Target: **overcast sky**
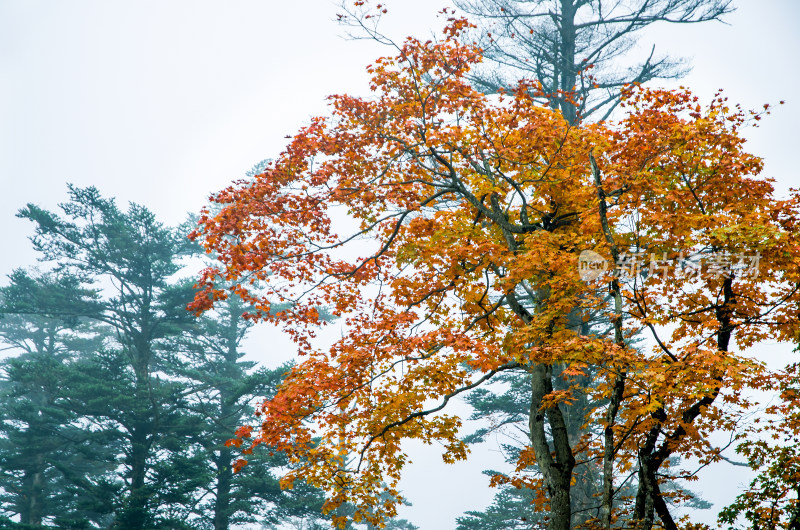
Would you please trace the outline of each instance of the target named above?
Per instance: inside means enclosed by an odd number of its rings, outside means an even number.
[[[259,160],[277,155],[290,135],[313,115],[325,113],[325,96],[337,92],[366,93],[365,65],[386,52],[373,42],[346,40],[334,21],[337,6],[328,0],[226,0],[69,1],[0,0],[0,279],[16,267],[33,264],[35,258],[28,241],[31,223],[14,218],[14,213],[30,201],[52,209],[66,197],[66,183],[97,186],[104,195],[144,204],[166,224],[176,224],[203,205],[208,195],[241,175]],[[688,57],[695,70],[680,82],[707,99],[719,88],[747,108],[787,100],[758,130],[747,130],[750,150],[766,159],[766,174],[777,178],[779,190],[800,186],[796,160],[800,102],[798,65],[800,14],[799,0],[737,0],[738,11],[723,24],[656,28],[642,37],[641,46]],[[450,467],[438,464],[438,448],[415,449],[415,463],[403,485],[414,506],[403,513],[424,530],[446,530],[454,527],[454,517],[465,510],[485,507],[493,495],[480,471],[498,456],[490,447],[480,447],[477,461]],[[390,34],[428,35],[442,24],[434,14],[447,3],[439,0],[388,0]],[[738,477],[734,471],[702,488],[705,498],[721,504],[732,497]]]

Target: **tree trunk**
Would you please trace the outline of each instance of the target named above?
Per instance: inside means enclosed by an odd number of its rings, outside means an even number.
[[[131,434],[130,479],[129,492],[117,521],[115,527],[127,530],[145,530],[148,518],[149,495],[146,489],[145,481],[147,470],[147,458],[149,451],[147,425],[139,424]]]
[[[220,421],[228,426],[231,436],[238,425],[239,418],[235,404],[238,397],[231,390],[231,380],[240,378],[241,374],[236,364],[239,356],[238,345],[242,306],[232,304],[230,308],[229,320],[225,339],[227,346],[224,371],[227,379],[220,386],[219,390],[220,410]],[[233,453],[227,446],[222,446],[216,464],[217,470],[216,491],[214,507],[214,530],[228,530],[230,523],[230,511],[233,476],[232,465]]]
[[[45,483],[45,471],[46,467],[45,456],[41,450],[36,452],[32,459],[32,465],[26,469],[23,481],[23,505],[20,511],[21,523],[37,526],[41,525],[44,517]],[[30,441],[34,446],[53,435],[43,418],[44,410],[49,400],[44,389],[41,388],[32,392],[31,399],[35,405],[38,412],[38,420],[35,416],[29,426],[28,435]],[[52,356],[54,348],[52,343],[53,333],[50,334],[49,348],[45,355]],[[50,448],[44,451],[50,452]]]
[[[37,454],[33,460],[33,465],[25,473],[23,495],[23,505],[20,510],[21,523],[37,526],[41,525],[43,518],[44,484],[44,470],[45,464],[43,455]]]
[[[216,464],[217,469],[216,492],[216,496],[214,506],[214,530],[228,530],[230,523],[230,509],[232,481],[233,474],[231,465],[232,459],[232,451],[226,447],[220,450],[220,454]]]
[[[613,426],[624,394],[626,374],[622,373],[615,377],[612,389],[612,393],[606,414],[606,426],[604,432],[603,471],[603,478],[601,500],[600,521],[603,528],[610,529],[613,521],[614,479],[615,441]]]
[[[641,450],[639,456],[638,486],[633,519],[636,530],[651,530],[654,522],[654,505],[655,463],[652,456],[645,450]]]
[[[575,18],[576,10],[571,0],[561,0],[561,15],[560,40],[561,47],[559,55],[560,63],[559,67],[560,73],[560,83],[559,88],[561,92],[558,97],[562,114],[566,121],[571,124],[577,124],[578,118],[574,91],[577,80],[577,75],[575,69],[575,59],[576,37]]]
[[[530,368],[532,383],[532,395],[529,419],[530,440],[540,469],[543,475],[550,503],[550,513],[549,530],[569,530],[571,526],[571,481],[575,461],[568,438],[568,430],[561,410],[558,405],[543,409],[542,404],[544,397],[552,392],[552,367],[540,364]],[[550,425],[554,450],[552,452],[545,433],[545,418]]]
[[[150,388],[149,356],[150,351],[149,344],[140,344],[133,363],[136,380],[134,407],[138,407],[136,413],[138,417],[131,429],[130,434],[131,450],[129,459],[130,471],[130,479],[128,495],[115,526],[129,530],[144,530],[149,519],[148,511],[150,499],[150,494],[147,490],[146,477],[148,469],[147,460],[153,440],[153,433],[157,432],[158,424],[157,404],[153,403]]]
[[[613,427],[624,396],[626,376],[625,370],[614,376],[611,393],[605,419],[606,425],[604,432],[603,467],[603,479],[601,495],[600,522],[603,528],[610,530],[613,518],[614,482],[615,439]],[[615,238],[608,220],[608,208],[600,170],[592,153],[590,153],[590,164],[593,178],[598,198],[598,211],[604,236],[611,249],[612,258],[615,264],[619,262],[620,254]],[[610,286],[614,301],[614,312],[613,321],[615,344],[623,350],[626,346],[623,331],[623,320],[621,286],[615,277],[611,282]]]
[[[681,415],[681,423],[673,432],[666,436],[656,451],[656,442],[661,431],[660,423],[666,420],[666,412],[661,408],[652,415],[659,423],[651,429],[646,442],[639,454],[640,469],[639,474],[639,483],[634,510],[634,518],[639,520],[638,530],[648,530],[652,528],[655,510],[659,511],[659,516],[666,528],[675,527],[666,505],[661,496],[656,477],[657,471],[671,455],[675,447],[687,434],[684,425],[690,424],[705,410],[712,405],[719,393],[722,386],[722,376],[713,372],[709,375],[716,383],[714,390],[684,410]],[[733,277],[728,277],[722,285],[723,302],[715,308],[715,316],[719,324],[717,331],[717,352],[727,352],[734,327],[731,324],[731,316],[737,299],[732,289]]]

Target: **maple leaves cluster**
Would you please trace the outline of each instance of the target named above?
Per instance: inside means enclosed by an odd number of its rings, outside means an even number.
[[[557,111],[536,105],[537,85],[526,82],[507,94],[487,95],[473,89],[465,76],[480,59],[480,50],[457,41],[467,22],[453,19],[442,41],[406,40],[397,57],[380,59],[370,67],[372,97],[331,96],[331,117],[313,119],[261,175],[237,183],[213,197],[220,211],[204,214],[194,236],[219,257],[219,266],[205,271],[193,310],[203,311],[230,294],[217,286],[225,283],[259,310],[251,317],[278,323],[295,339],[301,357],[274,398],[260,406],[260,426],[241,428],[232,444],[287,452],[295,465],[284,481],[304,480],[329,492],[329,511],[346,501],[356,504],[354,519],[375,522],[395,514],[401,470],[408,460],[401,443],[408,439],[442,443],[446,462],[466,458],[468,450],[458,433],[462,420],[445,407],[454,398],[508,370],[526,371],[542,389],[531,414],[550,424],[531,428],[531,446],[520,453],[519,473],[504,480],[540,489],[542,506],[554,506],[561,473],[577,453],[596,460],[607,484],[605,526],[624,519],[653,522],[653,511],[669,526],[658,484],[671,456],[690,456],[705,464],[721,457],[707,439],[716,429],[735,429],[749,405],[744,389],[759,387],[769,375],[760,360],[749,355],[754,345],[765,340],[797,341],[800,274],[799,195],[775,199],[771,180],[760,176],[762,160],[744,151],[740,130],[752,117],[718,97],[704,107],[687,91],[629,89],[624,98],[624,116],[616,123],[571,126]],[[623,252],[644,251],[664,256],[687,252],[707,257],[759,253],[761,263],[756,278],[655,275],[581,280],[577,257],[589,249],[613,261]],[[599,426],[565,445],[557,440],[558,413],[581,393],[591,397],[585,424]],[[344,334],[330,346],[316,341],[323,306],[338,317]],[[616,481],[633,473],[638,479],[638,495],[620,499]],[[567,390],[548,388],[554,366],[562,367]],[[523,472],[535,463],[542,474],[532,481]],[[642,333],[649,337],[645,346],[633,346],[632,338]],[[590,370],[595,380],[591,386],[576,382]],[[288,303],[286,310],[270,312],[271,304]]]

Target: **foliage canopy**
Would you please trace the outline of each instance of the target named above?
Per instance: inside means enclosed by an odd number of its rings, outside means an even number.
[[[442,444],[447,463],[467,457],[468,448],[459,436],[461,418],[447,412],[448,402],[509,370],[525,369],[530,378],[529,446],[519,453],[516,475],[496,479],[537,492],[532,502],[547,510],[550,529],[570,529],[570,489],[577,457],[593,459],[604,484],[590,523],[609,528],[619,520],[640,528],[678,528],[669,508],[682,498],[660,486],[681,471],[666,469],[673,456],[691,456],[703,464],[721,458],[708,436],[717,429],[733,430],[750,404],[741,390],[765,384],[767,369],[747,352],[763,339],[797,341],[800,264],[797,193],[782,201],[774,197],[771,180],[759,176],[763,161],[744,151],[740,128],[761,116],[730,106],[720,94],[704,107],[689,92],[629,88],[624,95],[625,116],[615,124],[572,125],[558,111],[536,104],[538,85],[522,81],[515,90],[489,96],[471,87],[467,74],[481,59],[480,50],[458,39],[470,24],[452,17],[440,41],[405,40],[396,57],[380,59],[370,67],[372,97],[331,96],[332,116],[313,119],[261,173],[215,195],[218,213],[205,212],[194,234],[220,261],[204,272],[192,309],[203,312],[234,293],[255,306],[252,317],[280,324],[295,340],[303,360],[293,368],[274,397],[260,406],[260,426],[242,426],[232,442],[247,454],[261,443],[285,452],[297,466],[283,482],[287,488],[298,478],[327,490],[326,511],[354,502],[353,520],[375,523],[395,513],[398,479],[407,460],[402,444],[407,438]],[[581,395],[591,403],[584,421],[599,426],[577,441],[568,438],[564,407]],[[317,343],[320,306],[341,317],[345,333],[329,347]],[[613,325],[610,334],[581,333],[581,321],[601,314]],[[581,275],[586,250],[606,260],[605,274]],[[630,340],[641,328],[650,332],[652,348],[633,348]],[[591,368],[598,384],[589,387],[572,382]],[[632,476],[635,494],[618,486]],[[532,478],[522,472],[535,463],[540,474]],[[291,305],[271,312],[272,301]]]

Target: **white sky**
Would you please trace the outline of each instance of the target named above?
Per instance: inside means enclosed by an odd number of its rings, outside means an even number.
[[[98,0],[0,0],[0,249],[0,276],[35,261],[27,237],[32,233],[30,223],[13,217],[28,201],[50,208],[66,198],[66,183],[97,186],[104,195],[144,204],[167,224],[180,223],[188,211],[198,211],[208,195],[238,177],[259,160],[277,155],[290,135],[313,115],[325,113],[325,95],[344,92],[366,93],[365,65],[386,52],[373,42],[345,40],[335,22],[336,4],[328,0],[307,0],[295,3],[276,0],[140,0],[136,1]],[[797,149],[794,131],[800,122],[799,63],[800,0],[737,0],[738,11],[721,24],[657,28],[644,36],[641,46],[689,57],[695,70],[680,82],[707,98],[719,87],[747,108],[787,100],[758,130],[747,131],[751,151],[766,158],[766,174],[777,178],[779,190],[800,185],[793,161]],[[424,530],[448,530],[463,510],[483,508],[493,494],[480,472],[498,459],[490,447],[475,447],[475,461],[450,467],[439,463],[437,448],[414,449],[416,464],[410,467],[403,488],[414,505],[403,514]],[[407,34],[428,35],[442,24],[434,15],[446,3],[442,0],[388,0],[390,33],[399,37]],[[736,473],[717,468],[702,491],[706,499],[723,503],[735,494]]]

